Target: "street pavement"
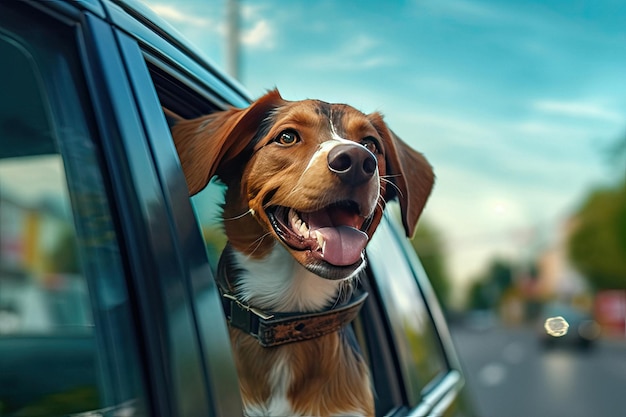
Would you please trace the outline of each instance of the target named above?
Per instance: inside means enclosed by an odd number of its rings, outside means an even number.
[[[479,330],[466,328],[455,325],[450,329],[462,364],[465,370],[469,391],[473,398],[479,417],[626,417],[626,342],[601,340],[594,348],[587,352],[571,347],[557,347],[549,350],[542,347],[534,330],[527,327],[509,328],[495,327]]]

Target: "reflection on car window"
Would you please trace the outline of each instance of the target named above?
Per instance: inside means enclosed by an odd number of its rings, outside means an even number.
[[[0,159],[0,272],[2,276],[0,283],[0,310],[3,318],[0,322],[0,333],[49,333],[61,330],[90,332],[92,324],[85,281],[79,267],[76,250],[76,240],[65,181],[63,163],[59,155],[37,155]]]
[[[100,408],[96,386],[96,359],[93,352],[92,324],[86,282],[78,261],[76,238],[63,161],[57,151],[52,135],[53,129],[41,87],[41,80],[28,52],[9,38],[0,36],[0,57],[13,65],[0,67],[0,90],[4,92],[0,104],[0,118],[2,129],[0,157],[0,374],[14,376],[10,381],[0,377],[0,410],[9,414],[23,412],[39,415],[51,411],[48,404],[59,396],[66,396],[67,408],[60,406],[60,411],[75,412]],[[70,351],[74,359],[60,359]],[[48,379],[53,375],[56,384]],[[40,370],[48,368],[52,374]]]
[[[142,391],[129,315],[124,311],[125,293],[113,281],[123,282],[123,273],[96,152],[87,121],[84,90],[72,30],[34,15],[24,16],[0,2],[0,60],[11,65],[0,65],[0,225],[0,416],[45,416],[95,412],[104,409],[118,410],[128,401],[134,401],[135,407],[140,405],[136,400]],[[122,367],[124,375],[116,374]]]
[[[410,405],[416,406],[430,383],[447,370],[446,360],[438,339],[437,333],[418,286],[415,277],[417,265],[410,264],[398,239],[403,237],[403,232],[394,231],[389,211],[397,208],[396,203],[391,203],[384,214],[391,222],[381,222],[368,246],[367,252],[369,263],[386,309],[394,340],[400,361],[404,380],[409,395]]]
[[[222,224],[222,207],[224,199],[225,186],[214,177],[209,184],[203,191],[192,197],[191,201],[198,221],[201,227],[206,250],[208,255],[210,264],[215,275],[219,258],[226,244],[227,239]]]

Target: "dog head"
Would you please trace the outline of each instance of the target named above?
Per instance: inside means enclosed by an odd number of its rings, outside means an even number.
[[[301,265],[325,279],[341,279],[351,277],[364,266],[364,249],[381,219],[385,201],[398,196],[406,235],[411,237],[434,182],[432,169],[424,157],[403,142],[386,126],[381,115],[377,113],[366,115],[347,105],[331,104],[315,100],[285,101],[275,89],[244,109],[230,109],[196,119],[180,121],[171,129],[191,196],[203,189],[215,174],[227,185],[224,213],[226,236],[236,249],[254,258],[264,258],[276,242],[280,242]]]

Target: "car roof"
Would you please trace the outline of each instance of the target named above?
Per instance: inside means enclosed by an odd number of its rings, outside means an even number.
[[[86,0],[90,2],[99,1],[107,12],[110,21],[115,25],[130,35],[140,40],[146,41],[146,28],[153,34],[157,36],[179,51],[187,58],[191,60],[227,86],[229,90],[236,94],[247,103],[251,102],[250,95],[242,85],[223,71],[202,51],[198,48],[168,22],[161,17],[145,3],[138,0]]]

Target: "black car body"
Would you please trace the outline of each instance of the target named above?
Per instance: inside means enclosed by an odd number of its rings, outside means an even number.
[[[0,251],[0,416],[102,415],[107,416],[240,416],[241,401],[221,304],[212,273],[225,239],[214,221],[223,190],[217,183],[190,200],[163,108],[187,118],[250,103],[246,91],[207,62],[142,4],[104,0],[54,1],[0,1]],[[470,414],[463,391],[464,380],[441,311],[422,268],[396,221],[392,203],[368,249],[368,277],[364,282],[371,296],[353,326],[371,367],[379,415],[413,415],[460,416]]]

